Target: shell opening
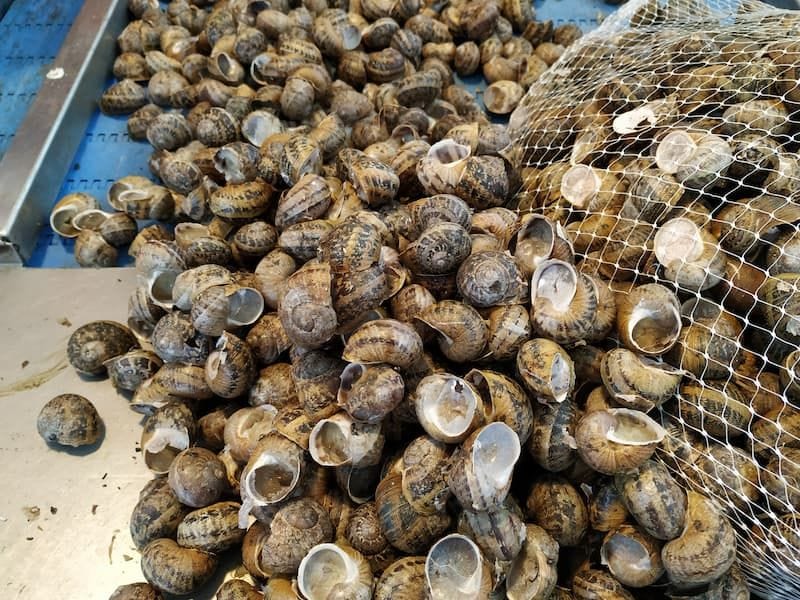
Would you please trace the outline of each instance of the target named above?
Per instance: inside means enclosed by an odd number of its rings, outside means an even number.
[[[655,234],[654,241],[654,250],[656,257],[660,263],[667,267],[676,262],[685,262],[690,263],[699,259],[703,251],[703,242],[700,230],[695,223],[685,218],[675,218],[662,225]]]
[[[173,288],[179,272],[167,270],[165,271],[157,271],[152,274],[148,286],[148,294],[153,303],[170,311],[174,304],[173,299]]]
[[[255,146],[260,147],[266,139],[272,135],[283,131],[283,126],[279,118],[275,115],[267,111],[253,111],[246,116],[241,125],[242,136],[249,142]]]
[[[633,446],[645,446],[661,442],[666,435],[666,430],[643,412],[630,409],[618,408],[607,411],[612,415],[606,435],[607,440],[624,445]]]
[[[427,423],[446,436],[451,437],[457,437],[465,433],[473,421],[477,407],[477,399],[472,389],[459,378],[455,377],[447,377],[440,381],[433,393],[424,393],[421,402],[423,417],[423,423]]]
[[[193,242],[199,239],[204,238],[209,236],[208,228],[204,225],[197,223],[180,223],[176,225],[174,230],[175,240],[178,246],[184,249],[189,247]]]
[[[564,401],[570,392],[572,381],[570,364],[559,354],[556,354],[551,364],[550,381],[550,387],[555,401],[560,402]]]
[[[615,533],[601,546],[601,562],[608,566],[612,574],[623,569],[628,573],[645,574],[652,571],[653,565],[647,549],[639,542],[624,534]]]
[[[472,456],[475,471],[496,489],[502,489],[509,483],[516,463],[520,455],[520,443],[518,435],[507,425],[501,422],[494,422],[483,428],[477,435],[473,445]]]
[[[565,172],[562,179],[560,190],[562,196],[571,204],[577,208],[582,209],[587,207],[592,198],[596,195],[600,188],[601,184],[600,179],[591,167],[584,165],[575,165]]]
[[[342,372],[340,376],[340,384],[337,396],[337,401],[340,405],[344,404],[350,392],[355,384],[366,372],[366,367],[359,363],[349,363]]]
[[[248,473],[244,486],[251,499],[261,504],[270,504],[284,500],[295,488],[300,478],[300,465],[295,461],[287,461],[266,452],[259,456],[255,467]]]
[[[309,450],[316,463],[325,466],[341,466],[351,462],[352,458],[350,445],[351,441],[351,436],[349,424],[338,419],[324,419],[314,426],[309,439]]]
[[[665,136],[657,146],[655,158],[657,166],[665,173],[673,175],[690,163],[691,159],[697,150],[697,145],[691,134],[685,131],[677,130],[671,132]]]
[[[88,209],[74,215],[71,222],[73,228],[78,231],[87,230],[97,231],[105,221],[109,218],[110,214],[98,209]]]
[[[632,311],[628,325],[628,333],[632,342],[640,351],[650,354],[661,354],[670,348],[679,335],[681,327],[681,318],[679,313],[671,303],[663,303],[652,300],[643,300]]]
[[[228,323],[234,326],[243,326],[252,324],[256,322],[263,312],[264,308],[264,299],[260,292],[253,288],[244,287],[238,289],[228,297],[229,310]]]
[[[206,374],[209,380],[213,381],[217,376],[221,367],[224,362],[225,355],[221,352],[215,351],[209,355],[205,366]]]
[[[541,262],[547,259],[552,252],[555,241],[555,236],[552,225],[546,218],[540,215],[534,215],[517,234],[514,256],[531,270],[537,268]]]
[[[302,596],[308,600],[325,600],[329,598],[336,597],[333,593],[337,587],[355,581],[358,576],[358,569],[353,559],[336,544],[324,543],[313,547],[302,560],[298,570],[298,586]]]
[[[343,51],[347,51],[354,50],[361,43],[362,35],[358,28],[352,25],[349,25],[342,28],[341,33],[341,46]]]
[[[563,261],[557,260],[550,260],[540,264],[533,275],[531,288],[532,292],[531,302],[534,306],[539,299],[549,302],[553,309],[560,313],[567,312],[577,292],[578,276],[577,272],[573,266]]]
[[[462,160],[466,159],[470,154],[470,147],[460,144],[451,139],[447,138],[440,141],[432,145],[428,152],[428,156],[444,167],[452,166]]]
[[[240,156],[238,152],[232,148],[224,147],[218,150],[214,156],[214,164],[216,169],[225,176],[226,181],[240,181],[246,178],[243,172],[243,164]]]
[[[72,221],[74,217],[78,212],[77,208],[73,206],[65,206],[53,211],[50,216],[50,228],[63,237],[76,237],[79,232],[73,225]]]
[[[432,546],[426,559],[425,572],[428,589],[432,600],[450,600],[454,598],[465,598],[470,599],[477,598],[480,591],[482,574],[481,564],[482,558],[479,549],[471,539],[459,534],[451,534],[441,539]]]
[[[152,470],[159,473],[166,473],[175,457],[182,451],[188,448],[190,444],[188,432],[169,428],[156,428],[146,441],[142,444],[143,448],[145,464]]]

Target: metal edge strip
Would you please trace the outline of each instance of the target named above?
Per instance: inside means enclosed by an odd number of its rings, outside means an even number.
[[[86,0],[70,30],[56,59],[50,66],[52,74],[45,78],[23,122],[17,130],[13,141],[0,164],[0,263],[20,263],[29,258],[34,248],[40,227],[47,222],[47,215],[67,173],[89,120],[93,114],[116,55],[116,36],[126,23],[126,2],[122,0]]]

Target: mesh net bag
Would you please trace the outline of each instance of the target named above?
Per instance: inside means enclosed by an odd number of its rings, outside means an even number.
[[[672,288],[680,297],[682,324],[676,345],[659,358],[685,372],[677,397],[659,407],[669,436],[660,456],[685,485],[716,499],[737,528],[740,565],[753,591],[770,598],[800,598],[800,253],[800,13],[779,10],[760,2],[727,0],[657,2],[646,0],[629,2],[599,28],[568,49],[560,61],[528,93],[510,119],[511,155],[522,173],[522,187],[516,198],[519,210],[536,212],[560,223],[573,245],[582,271],[608,279],[617,290],[653,281]],[[655,314],[653,335],[665,335]]]

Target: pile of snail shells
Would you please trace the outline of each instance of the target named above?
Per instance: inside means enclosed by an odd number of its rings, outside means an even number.
[[[800,178],[800,166],[792,141],[798,133],[796,81],[800,60],[795,39],[728,38],[707,33],[687,33],[683,39],[631,35],[620,39],[612,55],[593,45],[562,66],[580,68],[588,59],[599,68],[586,100],[575,108],[571,98],[540,103],[531,96],[530,135],[520,143],[523,184],[515,205],[561,222],[572,241],[583,272],[608,278],[616,288],[656,281],[679,291],[681,326],[678,343],[664,355],[665,361],[686,372],[676,399],[663,405],[673,424],[664,456],[688,485],[715,497],[744,529],[757,531],[757,541],[747,560],[766,563],[765,549],[773,544],[795,560],[798,547],[783,534],[798,512],[797,446],[800,403],[796,319],[800,317],[798,227],[800,211],[795,200]],[[765,581],[780,580],[784,575],[764,567]],[[782,25],[797,22],[791,14]]]
[[[448,43],[480,43],[488,54],[523,39],[557,53],[577,32],[535,22],[523,3],[464,3],[437,10],[410,2],[370,2],[344,10],[313,3],[296,8],[253,2],[216,3],[211,9],[174,1],[163,14],[145,2],[130,3],[136,19],[119,40],[126,59],[144,66],[147,91],[130,77],[111,88],[100,102],[108,112],[136,111],[128,123],[156,147],[150,166],[163,185],[134,177],[121,178],[109,191],[109,203],[132,219],[178,219],[174,232],[160,225],[145,226],[130,243],[139,281],[129,300],[127,325],[89,324],[69,352],[77,371],[107,376],[145,418],[141,440],[144,462],[156,477],[143,488],[129,524],[150,590],[137,583],[136,593],[192,594],[213,576],[224,552],[240,553],[243,566],[266,598],[468,598],[631,597],[628,589],[666,585],[675,597],[699,597],[712,587],[748,594],[735,562],[736,538],[723,506],[678,484],[655,452],[681,442],[656,417],[689,382],[684,372],[661,360],[684,347],[683,307],[670,287],[653,283],[628,287],[577,262],[571,232],[545,216],[509,210],[521,177],[500,151],[509,142],[503,127],[487,122],[475,100],[453,84]],[[245,581],[224,584],[219,598],[262,594]],[[92,332],[101,328],[122,341],[100,344]],[[697,411],[706,419],[716,400]],[[189,110],[165,112],[157,104]],[[59,221],[74,226],[67,211]]]
[[[478,1],[426,6],[418,0],[377,0],[349,7],[316,2],[291,7],[288,2],[235,1],[199,4],[175,0],[164,11],[154,2],[129,2],[133,19],[118,38],[119,54],[112,69],[118,80],[101,96],[100,109],[108,115],[128,115],[128,132],[132,140],[146,140],[155,148],[149,166],[159,184],[140,176],[125,177],[111,186],[104,203],[81,191],[61,198],[51,211],[50,227],[62,237],[75,239],[74,256],[81,267],[107,267],[117,264],[120,250],[130,244],[129,254],[135,257],[140,221],[207,223],[216,217],[228,220],[250,219],[272,211],[267,200],[294,185],[305,174],[335,176],[329,165],[340,149],[351,146],[399,171],[402,195],[414,194],[413,167],[429,145],[447,135],[470,147],[472,153],[495,153],[509,143],[503,126],[491,123],[475,98],[456,83],[454,77],[481,73],[490,84],[484,93],[484,107],[496,115],[510,114],[526,91],[581,33],[576,25],[536,21],[530,3],[520,0],[499,3]],[[332,204],[348,204],[337,187],[330,192]],[[327,202],[307,209],[318,216],[325,215]],[[355,185],[361,202],[372,203]],[[142,236],[159,235],[152,230]]]

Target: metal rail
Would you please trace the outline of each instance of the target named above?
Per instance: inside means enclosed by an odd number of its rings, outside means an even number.
[[[122,0],[86,0],[23,122],[18,129],[13,142],[0,163],[0,263],[21,263],[29,257],[35,245],[38,230],[47,219],[48,212],[59,189],[82,137],[86,125],[96,108],[96,100],[101,93],[115,57],[116,36],[127,22],[126,3]]]

